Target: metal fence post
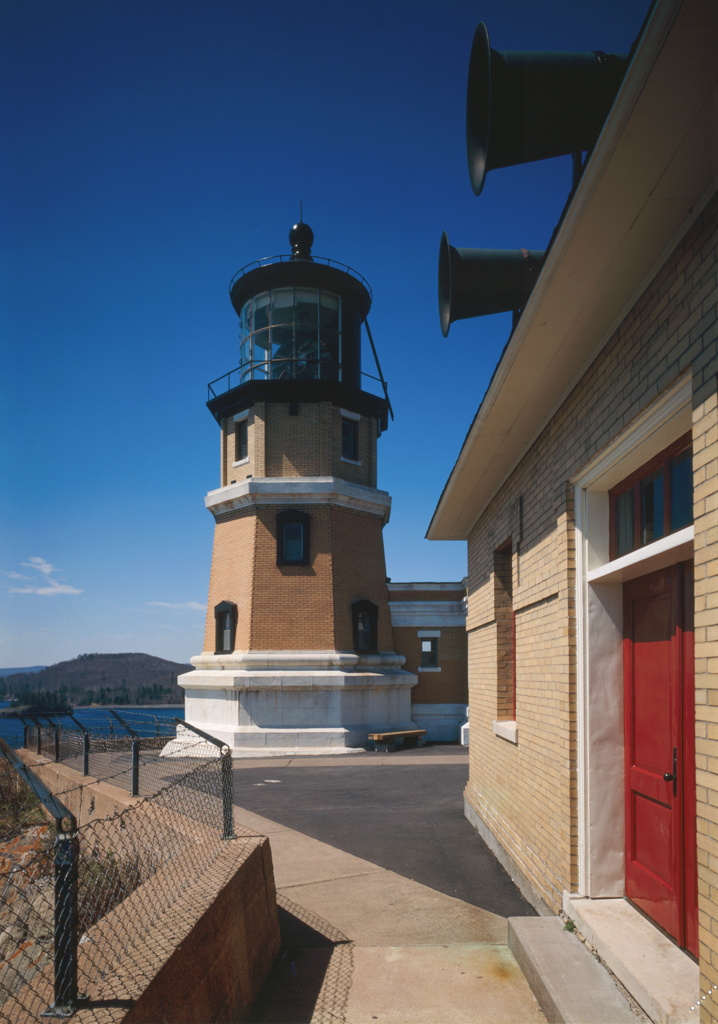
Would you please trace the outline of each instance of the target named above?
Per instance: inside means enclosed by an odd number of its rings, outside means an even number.
[[[89,730],[71,714],[67,715],[77,726],[82,731],[83,741],[83,776],[89,776],[89,770],[90,738]]]
[[[140,747],[140,743],[139,739],[132,739],[132,769],[131,796],[139,796],[139,779]]]
[[[222,840],[236,838],[233,827],[233,778],[231,750],[227,744],[192,724],[175,717],[175,722],[184,728],[190,730],[220,749],[220,755],[222,796],[223,830]]]
[[[40,1016],[55,1017],[69,1017],[77,1006],[78,893],[79,840],[76,819],[70,811],[23,762],[5,740],[0,737],[0,751],[35,794],[54,819],[57,833],[54,848],[54,1003]],[[65,830],[62,823],[69,818],[69,829]]]
[[[24,749],[28,750],[29,734],[29,727],[27,723],[23,722],[23,745]]]
[[[222,789],[223,807],[223,832],[222,839],[225,840],[236,838],[233,826],[233,778],[231,752],[228,748],[226,752],[221,754]]]
[[[42,750],[42,730],[39,721],[33,720],[36,730],[36,753],[41,756]]]
[[[68,833],[58,831],[54,852],[55,882],[55,930],[54,934],[55,962],[54,1003],[52,1009],[56,1012],[66,1012],[76,1007],[78,998],[77,981],[77,970],[78,880],[79,844],[78,833],[74,830]]]
[[[54,759],[56,763],[60,761],[60,726],[56,724],[53,724],[54,734]]]

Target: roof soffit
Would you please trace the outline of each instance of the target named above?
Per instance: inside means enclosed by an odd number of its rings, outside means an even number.
[[[667,0],[656,7],[526,309],[502,359],[439,502],[427,534],[430,539],[465,539],[473,524],[561,402],[600,351],[715,189],[718,172],[718,92],[714,42],[718,35],[718,5],[708,0]]]

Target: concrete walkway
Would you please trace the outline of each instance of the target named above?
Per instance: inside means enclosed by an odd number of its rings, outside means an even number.
[[[252,1024],[373,1024],[491,1024],[546,1021],[509,949],[507,917],[452,896],[241,806],[236,811],[236,823],[270,836],[283,936],[283,951],[248,1021]],[[370,768],[380,794],[382,771],[374,776],[374,768],[422,765],[457,764],[457,753],[442,755],[439,748],[396,755],[366,755],[355,759],[357,766]],[[253,787],[281,785],[282,769],[319,768],[318,759],[294,759],[278,763],[278,759],[235,762],[240,774],[259,767],[268,781],[250,782],[255,796],[266,791]],[[328,759],[326,782],[339,776],[330,768],[351,767],[344,758]],[[404,846],[419,842],[418,836],[399,831]],[[241,804],[242,777],[234,791]],[[245,795],[251,793],[248,775]],[[421,804],[420,790],[413,801]]]

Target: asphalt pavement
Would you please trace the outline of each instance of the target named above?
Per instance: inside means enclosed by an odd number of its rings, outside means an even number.
[[[534,916],[534,912],[463,815],[463,792],[468,772],[468,752],[461,747],[432,747],[393,753],[319,757],[243,758],[235,760],[235,826],[269,836],[283,945],[259,997],[243,1019],[246,1024],[536,1024],[546,1020],[508,945],[508,916]]]
[[[383,756],[379,765],[376,756],[368,753],[346,765],[342,756],[315,768],[311,758],[297,758],[284,768],[265,760],[262,767],[242,767],[235,770],[234,789],[236,804],[313,838],[451,896],[504,917],[536,914],[463,814],[463,791],[468,778],[468,758],[463,748],[438,746]]]

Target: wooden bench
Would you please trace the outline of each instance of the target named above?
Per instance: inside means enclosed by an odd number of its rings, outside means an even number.
[[[384,752],[391,752],[395,750],[397,746],[402,745],[405,739],[416,739],[417,746],[423,746],[425,742],[426,729],[417,729],[415,730],[373,732],[368,734],[368,744],[373,750]]]

